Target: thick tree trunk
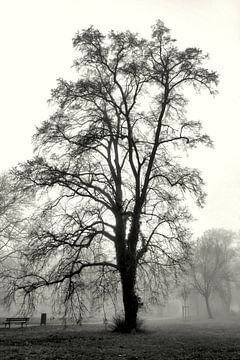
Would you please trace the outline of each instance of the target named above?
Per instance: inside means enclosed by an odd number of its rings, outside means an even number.
[[[136,251],[139,229],[139,216],[136,216],[135,221],[133,221],[131,229],[127,241],[125,239],[125,224],[122,217],[117,218],[117,235],[116,250],[118,267],[120,272],[122,289],[123,307],[124,305],[125,322],[124,327],[126,332],[130,332],[136,329],[137,324],[138,302],[138,298],[135,292],[137,266]]]
[[[134,268],[132,272],[128,271],[124,274],[121,274],[122,286],[122,292],[124,309],[125,317],[125,330],[126,332],[130,332],[134,330],[136,330],[137,323],[138,303],[138,298],[135,292],[135,271]]]
[[[205,299],[207,311],[209,319],[213,319],[213,317],[210,306],[209,301],[209,297],[206,296]]]

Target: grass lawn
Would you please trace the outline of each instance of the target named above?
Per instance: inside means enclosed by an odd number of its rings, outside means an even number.
[[[61,326],[49,326],[43,327],[35,326],[22,329],[18,328],[5,329],[1,326],[0,331],[0,360],[37,359],[79,359],[83,360],[88,359],[98,360],[105,359],[140,360],[195,359],[222,359],[226,360],[231,359],[240,359],[240,320],[234,320],[226,322],[215,321],[209,322],[190,322],[158,320],[145,320],[145,331],[137,334],[118,334],[105,331],[103,325],[96,325],[70,326],[65,329]]]

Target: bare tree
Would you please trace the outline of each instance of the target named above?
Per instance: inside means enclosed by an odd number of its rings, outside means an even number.
[[[15,248],[11,240],[12,240],[19,228],[21,208],[21,203],[23,198],[23,194],[20,195],[18,187],[16,183],[13,183],[12,178],[9,173],[4,173],[0,175],[0,264],[2,265],[5,260],[15,252]]]
[[[24,223],[25,221],[22,212],[22,207],[26,208],[26,203],[27,205],[25,194],[20,190],[18,181],[14,181],[10,173],[4,173],[0,175],[0,275],[1,279],[0,286],[0,300],[2,301],[7,290],[7,282],[8,284],[7,276],[10,270],[12,271],[17,265],[19,254],[18,250],[20,241],[24,227]]]
[[[198,170],[185,167],[179,158],[188,149],[200,144],[212,145],[210,138],[201,132],[201,123],[186,120],[185,107],[187,101],[182,93],[185,87],[193,86],[197,91],[206,89],[213,95],[217,81],[217,74],[202,67],[208,57],[197,48],[190,48],[180,51],[163,22],[159,21],[153,27],[151,40],[143,39],[129,31],[123,32],[111,31],[106,37],[93,27],[76,34],[72,42],[78,54],[74,64],[78,77],[75,81],[58,80],[58,86],[52,92],[52,101],[56,107],[56,112],[39,127],[35,136],[36,156],[16,169],[15,174],[28,187],[43,191],[48,195],[43,211],[35,220],[28,242],[26,273],[13,274],[12,284],[14,291],[22,289],[29,294],[44,286],[66,286],[66,299],[71,297],[89,269],[97,276],[103,269],[118,274],[122,289],[122,296],[125,315],[125,330],[130,331],[136,327],[138,309],[137,278],[145,276],[153,286],[159,286],[165,273],[185,260],[188,255],[189,232],[187,226],[191,217],[186,208],[185,194],[190,193],[201,207],[204,201],[203,182]]]
[[[232,270],[232,260],[234,259],[235,253],[234,249],[232,246],[232,241],[234,236],[233,232],[222,229],[213,229],[205,232],[201,238],[197,241],[191,266],[191,273],[193,280],[193,285],[198,292],[204,297],[209,318],[213,318],[213,316],[210,304],[210,298],[214,293],[219,295],[226,308],[230,311],[231,295],[231,281],[233,281]]]

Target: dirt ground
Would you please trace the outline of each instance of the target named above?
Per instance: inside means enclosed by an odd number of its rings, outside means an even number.
[[[218,321],[184,322],[180,320],[168,321],[167,320],[144,320],[144,332],[130,335],[113,333],[105,330],[103,326],[99,324],[84,324],[80,327],[78,326],[70,326],[64,329],[62,326],[49,326],[43,327],[35,326],[22,329],[18,328],[4,329],[4,326],[0,326],[0,360],[37,359],[76,359],[111,360],[115,359],[124,360],[144,360],[195,359],[212,359],[216,360],[240,359],[240,320],[222,321]]]

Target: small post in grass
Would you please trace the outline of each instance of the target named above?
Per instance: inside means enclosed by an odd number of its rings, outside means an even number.
[[[40,323],[41,327],[42,325],[46,326],[47,314],[45,313],[41,313],[41,318]]]
[[[105,330],[107,330],[108,324],[108,320],[106,316],[106,314],[103,319],[103,323],[104,323]]]

